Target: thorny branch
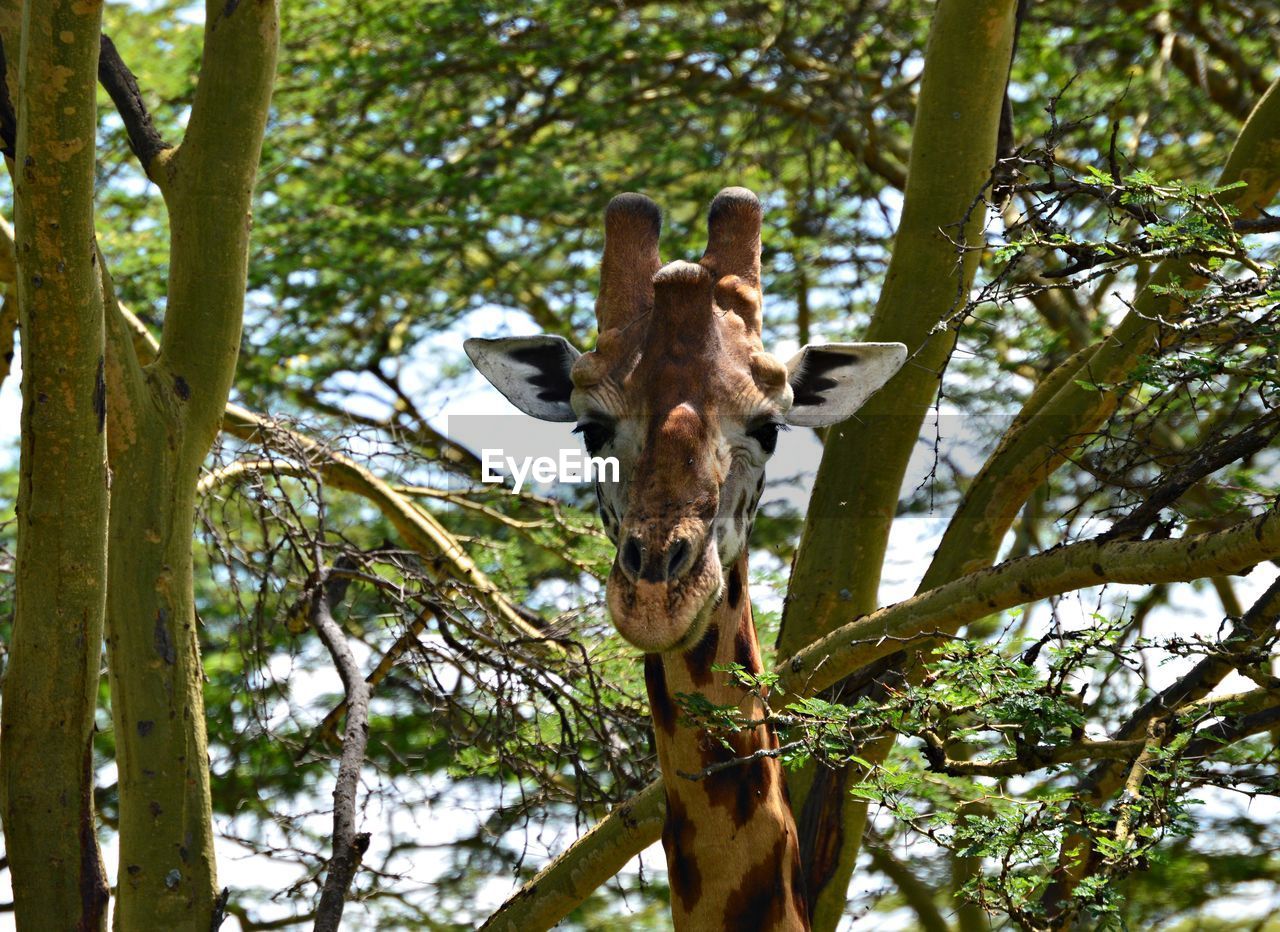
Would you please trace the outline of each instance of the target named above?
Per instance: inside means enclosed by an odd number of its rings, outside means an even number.
[[[1212,436],[1188,460],[1168,472],[1147,495],[1144,501],[1100,536],[1101,541],[1139,538],[1159,517],[1162,510],[1172,505],[1198,481],[1269,446],[1280,433],[1280,408],[1276,408],[1251,421],[1235,434],[1226,437]]]

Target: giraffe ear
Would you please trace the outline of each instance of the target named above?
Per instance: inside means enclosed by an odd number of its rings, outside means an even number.
[[[807,345],[787,363],[788,377],[793,393],[793,405],[786,417],[787,422],[795,426],[822,427],[842,421],[851,416],[900,369],[906,359],[907,348],[901,343],[836,343],[820,346]]]
[[[537,336],[490,339],[472,338],[464,342],[465,351],[478,371],[513,404],[523,412],[538,419],[559,422],[570,422],[577,419],[569,403],[572,386],[570,370],[580,354],[568,341],[559,336],[537,335]]]

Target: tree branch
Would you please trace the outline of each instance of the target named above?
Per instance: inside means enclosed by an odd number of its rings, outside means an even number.
[[[1151,524],[1159,518],[1160,512],[1174,503],[1198,481],[1229,464],[1242,460],[1269,445],[1280,432],[1280,408],[1268,412],[1252,421],[1235,434],[1225,437],[1213,437],[1194,452],[1188,461],[1183,463],[1162,477],[1143,502],[1100,536],[1102,540],[1132,539],[1141,536]]]
[[[485,608],[514,634],[548,650],[556,649],[547,642],[543,632],[523,608],[511,601],[474,563],[459,543],[436,518],[351,459],[261,414],[227,403],[221,429],[239,439],[271,445],[303,460],[308,474],[314,473],[337,489],[360,495],[370,501],[399,532],[408,546],[422,556],[428,567],[438,568],[441,562],[451,565],[453,578],[462,584],[463,595]],[[156,340],[131,311],[116,302],[117,315],[132,335],[139,360],[146,364],[154,360],[159,349]],[[272,463],[272,468],[284,474],[303,474],[304,470],[291,462]]]
[[[879,838],[869,839],[865,849],[871,861],[872,869],[884,874],[916,915],[921,932],[951,932],[951,928],[937,906],[937,893],[922,880],[905,864],[901,862]]]
[[[1211,655],[1204,658],[1189,671],[1138,708],[1113,734],[1113,740],[1127,740],[1146,732],[1154,721],[1177,714],[1202,701],[1234,668],[1222,655]],[[1086,874],[1092,862],[1093,841],[1086,833],[1069,833],[1062,843],[1053,879],[1041,899],[1047,912],[1052,915],[1066,909],[1071,893]],[[1264,592],[1240,621],[1235,630],[1223,643],[1224,648],[1238,654],[1254,649],[1276,636],[1276,625],[1280,617],[1280,578]],[[1122,769],[1116,761],[1099,764],[1081,783],[1075,798],[1083,805],[1099,806],[1119,789],[1123,776]]]
[[[1256,696],[1258,709],[1227,717],[1221,721],[1199,732],[1195,738],[1187,744],[1182,753],[1183,758],[1200,758],[1221,750],[1225,746],[1258,733],[1275,729],[1280,720],[1280,696],[1273,690],[1258,690],[1247,694],[1251,699]],[[1247,699],[1248,704],[1256,704]]]
[[[255,920],[250,917],[247,908],[230,902],[227,906],[227,912],[238,920],[242,932],[271,932],[296,926],[312,920],[315,916],[315,910],[294,916],[287,916],[272,920]]]
[[[278,10],[276,0],[230,5],[223,0],[207,0],[201,69],[187,130],[179,148],[155,154],[149,167],[165,194],[170,217],[171,245],[169,288],[158,366],[160,378],[181,410],[183,468],[198,469],[217,433],[236,366],[240,341],[248,262],[251,203],[274,79],[279,33]]]
[[[1177,710],[1208,695],[1234,668],[1223,655],[1214,654],[1205,657],[1189,671],[1141,705],[1113,734],[1115,739],[1125,739],[1142,733],[1153,719]],[[1223,651],[1239,655],[1255,650],[1277,637],[1276,625],[1280,618],[1280,577],[1268,587],[1237,623],[1231,635],[1222,642]],[[1094,786],[1107,786],[1109,770],[1103,768],[1092,776],[1091,781]]]
[[[152,163],[158,153],[173,146],[165,142],[154,125],[147,109],[135,77],[120,56],[112,40],[102,33],[98,71],[98,80],[109,95],[124,123],[130,147],[150,178]]]
[[[1236,742],[1261,732],[1274,730],[1280,720],[1280,693],[1271,689],[1259,689],[1247,693],[1194,703],[1206,709],[1213,704],[1233,704],[1238,710],[1197,733],[1177,755],[1185,761],[1205,758]],[[1059,860],[1052,879],[1041,898],[1041,910],[1053,922],[1052,928],[1068,928],[1077,907],[1070,897],[1081,881],[1104,865],[1095,855],[1093,829],[1067,833],[1060,847]],[[1082,807],[1098,807],[1124,784],[1128,784],[1145,769],[1147,759],[1140,756],[1127,772],[1111,763],[1107,785],[1095,787],[1092,793],[1077,793],[1073,807],[1080,816]],[[1147,722],[1148,734],[1161,739],[1168,733],[1167,717]],[[1123,805],[1117,809],[1122,820],[1128,807]],[[1122,798],[1127,801],[1132,798],[1128,792]],[[1151,743],[1149,738],[1142,743],[1148,747]]]
[[[425,629],[428,622],[438,611],[432,604],[421,612],[385,653],[365,680],[370,691],[385,679],[395,665],[408,649],[415,644],[418,637]],[[345,698],[330,711],[295,755],[295,760],[300,760],[317,741],[331,741],[337,724],[348,709],[349,699]]]
[[[314,388],[305,388],[290,393],[298,402],[319,412],[349,422],[389,433],[394,436],[403,435],[422,449],[424,455],[432,459],[438,459],[448,468],[455,469],[474,480],[478,480],[481,473],[481,460],[474,452],[444,436],[423,419],[418,418],[418,426],[405,427],[394,420],[394,416],[384,420],[357,413],[323,400]]]
[[[314,924],[315,932],[337,932],[344,909],[346,895],[370,838],[369,833],[357,834],[355,814],[359,776],[367,748],[369,706],[371,691],[352,653],[341,628],[332,617],[326,572],[319,572],[314,585],[311,621],[337,667],[346,695],[347,719],[338,774],[334,790],[333,849]]]
[[[247,441],[264,443],[302,459],[312,471],[335,488],[361,495],[375,505],[403,537],[407,545],[423,556],[429,568],[444,563],[450,564],[452,578],[461,583],[463,594],[487,609],[516,636],[546,645],[545,633],[482,572],[461,545],[435,517],[392,489],[388,484],[343,454],[329,449],[269,418],[232,404],[226,404],[223,422],[224,431]]]
[[[1047,745],[1027,748],[1014,757],[976,761],[952,758],[946,754],[944,742],[934,733],[926,731],[919,735],[925,743],[924,752],[930,770],[952,776],[997,777],[1024,775],[1047,767],[1090,760],[1132,760],[1134,753],[1142,751],[1144,739],[1131,739],[1120,741],[1079,741],[1070,745],[1053,746]]]
[[[851,622],[780,663],[779,688],[796,695],[812,695],[825,689],[855,670],[901,650],[905,642],[956,631],[965,624],[1006,609],[1078,589],[1110,583],[1144,584],[1176,582],[1245,572],[1258,563],[1280,557],[1280,509],[1273,507],[1262,515],[1225,530],[1173,539],[1135,542],[1083,541],[977,571]]]
[[[1117,329],[1080,363],[1075,377],[1063,379],[1051,397],[1035,391],[971,484],[948,526],[921,585],[922,590],[950,581],[975,564],[989,564],[995,557],[1002,539],[1027,498],[1118,406],[1122,397],[1110,384],[1123,380],[1141,354],[1155,343],[1160,320],[1176,319],[1181,312],[1174,298],[1146,287]],[[1248,186],[1223,193],[1222,199],[1234,202],[1244,219],[1256,218],[1280,188],[1280,163],[1272,155],[1280,139],[1280,82],[1276,83],[1256,107],[1239,136],[1217,183],[1222,186],[1246,179]],[[1161,262],[1148,284],[1167,285],[1177,279],[1184,288],[1195,288],[1199,280],[1183,259]],[[1106,387],[1094,391],[1076,384],[1081,380]]]
[[[636,854],[659,840],[666,812],[666,799],[662,781],[657,779],[629,800],[619,805],[530,880],[481,926],[480,932],[534,932],[549,929],[561,920],[597,888],[611,878]]]

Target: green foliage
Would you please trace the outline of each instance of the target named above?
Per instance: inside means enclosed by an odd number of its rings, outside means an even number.
[[[341,689],[306,620],[318,557],[352,575],[336,614],[368,669],[402,640],[409,648],[376,690],[365,783],[376,805],[403,812],[483,812],[460,826],[430,886],[404,867],[441,839],[388,822],[357,890],[369,928],[467,928],[482,919],[474,898],[500,880],[529,877],[545,853],[649,778],[654,770],[638,663],[606,625],[599,582],[614,557],[585,500],[518,499],[471,483],[466,467],[441,455],[440,415],[465,370],[453,338],[508,313],[588,346],[604,203],[620,190],[645,190],[665,206],[664,258],[695,258],[708,199],[726,183],[752,186],[765,198],[766,341],[857,337],[880,289],[896,223],[931,4],[910,0],[861,3],[475,4],[371,1],[293,4],[285,12],[281,68],[255,207],[250,303],[236,394],[408,488],[542,628],[537,645],[509,637],[365,502],[320,480],[256,474],[205,495],[197,574],[216,807],[224,833],[303,870],[292,888],[235,891],[254,918],[276,895],[305,915],[328,844],[326,821],[303,815],[327,806],[336,745],[317,733]],[[1183,308],[1121,386],[1079,372],[1072,384],[1124,396],[1114,422],[1029,503],[1008,549],[1013,557],[1089,532],[1140,504],[1154,484],[1275,409],[1279,288],[1272,237],[1236,229],[1230,189],[1210,182],[1243,118],[1273,75],[1278,13],[1265,4],[1029,3],[1010,84],[1014,157],[1003,226],[994,218],[975,296],[957,306],[961,346],[945,374],[943,409],[965,414],[965,442],[985,452],[1035,385],[1072,353],[1109,333],[1157,258],[1190,256],[1203,274],[1152,289]],[[886,726],[904,736],[893,756],[852,791],[875,806],[877,828],[951,907],[939,850],[982,863],[963,892],[1001,923],[1033,927],[1064,833],[1084,829],[1097,844],[1102,864],[1072,894],[1090,924],[1156,929],[1198,922],[1205,900],[1237,898],[1250,882],[1275,890],[1277,838],[1263,817],[1190,808],[1196,793],[1247,779],[1251,792],[1274,793],[1274,748],[1266,737],[1226,744],[1194,760],[1175,742],[1161,748],[1128,811],[1129,840],[1117,842],[1120,803],[1081,799],[1094,759],[1066,759],[1086,735],[1101,741],[1151,693],[1138,670],[1223,655],[1212,618],[1195,648],[1144,635],[1146,619],[1178,591],[1155,588],[1122,605],[1114,592],[1089,626],[1067,630],[1040,607],[982,623],[923,658],[926,681],[847,706],[836,697],[769,697],[787,762],[860,763],[864,739]],[[98,187],[98,235],[121,298],[152,325],[163,321],[166,223],[157,192],[143,180],[104,97]],[[200,29],[183,3],[107,9],[108,30],[136,73],[163,136],[176,140],[192,98]],[[1160,533],[1178,533],[1253,512],[1274,500],[1274,454],[1265,448],[1208,471],[1158,514]],[[664,925],[662,874],[600,890],[572,920],[584,928]],[[800,515],[765,514],[755,530],[752,590],[783,595]],[[973,461],[942,456],[926,482],[906,490],[903,514],[947,514],[974,475]],[[12,611],[12,524],[0,524],[0,640]],[[722,732],[743,725],[736,711],[684,696],[684,714]],[[207,464],[294,454],[228,441]],[[774,679],[725,668],[745,688],[765,697]],[[1180,723],[1184,743],[1218,721],[1205,715]],[[772,643],[778,615],[766,598],[761,643]],[[0,471],[0,503],[13,501],[14,470]],[[104,822],[113,821],[113,787],[100,788]],[[99,763],[111,759],[110,728],[96,742]],[[964,768],[996,764],[1017,772],[987,776]],[[1249,839],[1247,850],[1225,850],[1225,836]]]

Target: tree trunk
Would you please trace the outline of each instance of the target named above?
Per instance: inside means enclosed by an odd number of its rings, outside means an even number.
[[[116,925],[122,929],[208,930],[217,902],[207,745],[192,568],[195,493],[200,468],[220,427],[238,356],[247,272],[251,200],[275,70],[279,23],[274,2],[207,4],[203,60],[190,122],[182,145],[174,150],[131,130],[132,147],[165,197],[171,232],[169,291],[159,355],[142,366],[135,353],[130,333],[106,281],[108,316],[109,454],[114,476],[110,529],[107,640],[119,772],[120,860]]]
[[[95,96],[101,5],[64,2],[27,5],[19,41],[12,8],[5,10],[6,52],[22,64],[17,96],[18,134],[14,164],[18,295],[24,359],[20,473],[18,500],[16,613],[4,685],[0,764],[4,827],[18,926],[34,930],[103,929],[109,894],[97,844],[93,796],[92,738],[101,659],[108,498],[104,425],[103,304],[93,243]]]
[[[944,1],[938,4],[927,47],[902,215],[887,275],[866,340],[904,342],[913,355],[904,369],[849,422],[831,429],[816,481],[792,579],[779,642],[779,655],[789,656],[838,625],[877,608],[880,573],[906,467],[957,335],[954,326],[937,326],[963,307],[978,264],[979,250],[971,246],[959,257],[956,242],[979,245],[986,206],[980,198],[994,165],[999,120],[1012,48],[1016,0]],[[847,796],[845,779],[823,780],[821,797],[810,797],[811,767],[791,778],[792,798],[799,822],[815,931],[834,928],[845,907],[846,893],[857,855],[866,809]]]
[[[149,397],[155,406],[138,420],[131,442],[113,432],[111,453],[115,479],[110,528],[110,576],[108,607],[108,635],[113,713],[117,732],[120,808],[120,858],[117,915],[118,928],[208,928],[216,892],[207,750],[200,662],[193,597],[192,560],[195,467],[176,454],[178,429],[160,390]]]

